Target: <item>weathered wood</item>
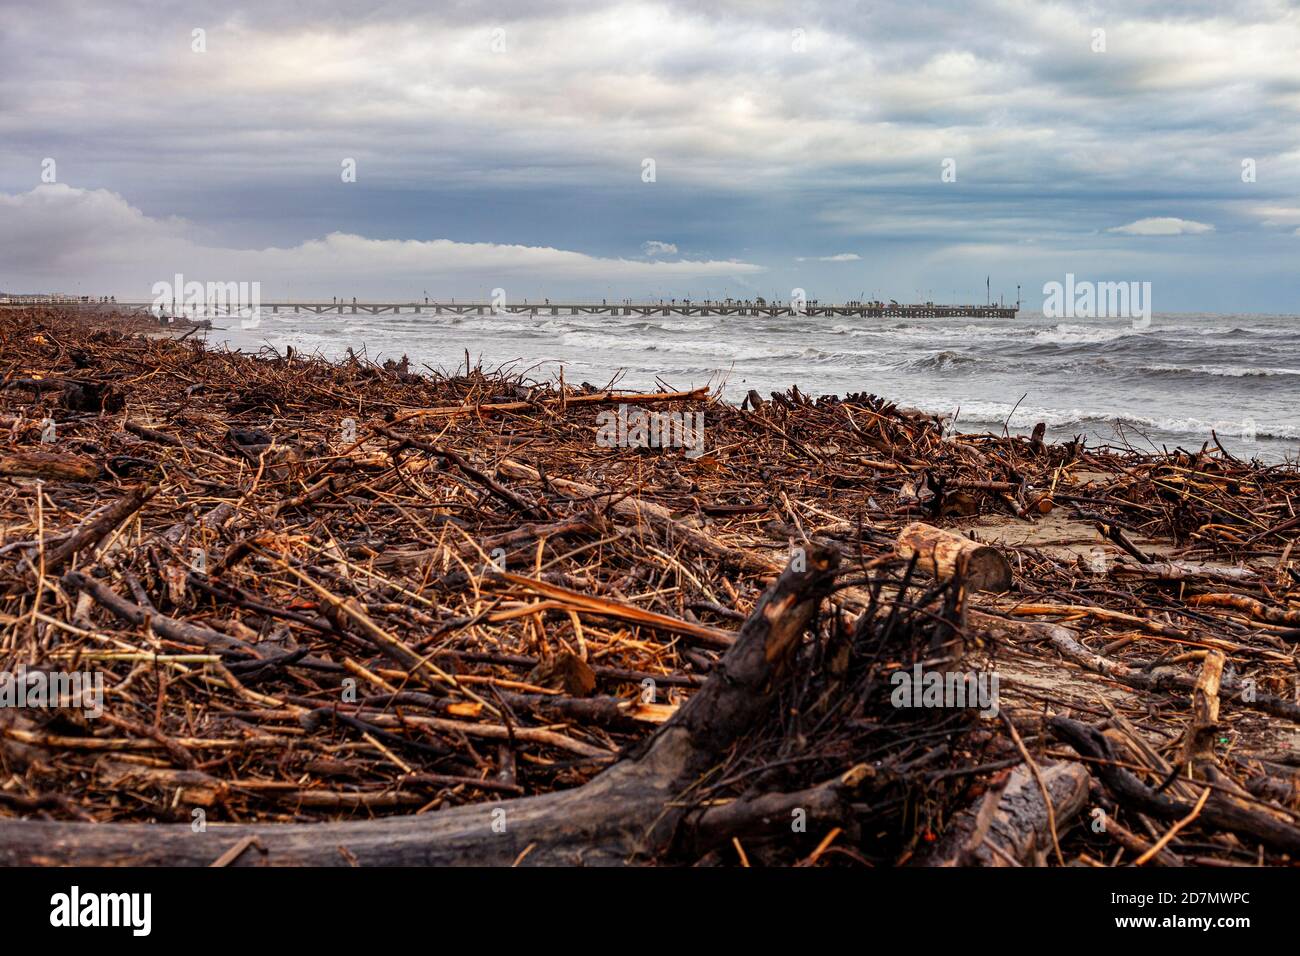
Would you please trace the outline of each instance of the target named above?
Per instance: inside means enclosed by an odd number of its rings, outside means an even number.
[[[896,544],[899,556],[909,561],[915,556],[918,569],[942,582],[960,574],[968,589],[997,592],[1010,589],[1012,579],[1009,561],[995,548],[980,544],[960,535],[918,521],[905,527],[900,533]]]
[[[1083,756],[1094,759],[1098,775],[1117,800],[1137,811],[1162,819],[1178,820],[1187,817],[1194,809],[1188,802],[1171,798],[1146,785],[1128,770],[1116,763],[1109,740],[1095,727],[1058,715],[1047,722],[1057,737],[1069,744]],[[1281,851],[1293,854],[1300,853],[1300,831],[1286,815],[1264,806],[1253,806],[1231,793],[1213,792],[1199,816],[1211,825],[1242,834]],[[1221,783],[1217,778],[1210,783]]]
[[[984,639],[991,642],[1000,639],[1045,643],[1085,670],[1105,676],[1137,690],[1150,691],[1165,689],[1194,690],[1196,678],[1183,674],[1159,674],[1110,659],[1091,650],[1079,642],[1077,633],[1062,625],[1046,622],[1017,621],[973,609],[967,612],[967,625]],[[1221,682],[1222,689],[1232,695],[1238,705],[1294,721],[1300,722],[1300,705],[1291,700],[1261,691],[1246,696],[1242,679],[1225,675]]]
[[[559,601],[588,613],[636,624],[671,633],[680,634],[703,646],[725,649],[732,645],[734,637],[730,632],[674,618],[630,605],[588,595],[532,578],[501,571],[495,575],[503,580]]]
[[[1214,761],[1213,737],[1217,730],[1220,703],[1219,694],[1226,659],[1221,651],[1211,650],[1206,653],[1201,672],[1192,691],[1193,717],[1185,733],[1183,760],[1188,765],[1200,760]]]
[[[1003,787],[990,789],[976,805],[960,812],[931,851],[918,857],[913,864],[925,866],[987,866],[998,867],[1035,864],[1038,856],[1052,846],[1049,819],[1041,789],[1028,768],[1022,764],[1011,773]],[[1089,775],[1082,765],[1066,762],[1040,767],[1044,786],[1051,797],[1055,823],[1059,831],[1083,808],[1088,793]]]
[[[709,390],[706,386],[686,391],[651,393],[621,393],[609,391],[589,395],[567,396],[562,400],[564,406],[618,404],[649,404],[678,400],[700,400],[706,398]],[[504,403],[492,403],[406,410],[392,421],[394,425],[410,420],[423,417],[447,417],[467,414],[482,415],[487,414],[528,411],[536,407],[561,404],[561,399],[546,399],[538,402],[521,401]]]
[[[1112,840],[1139,857],[1150,852],[1153,844],[1124,827],[1116,819],[1107,819],[1103,832]],[[1184,865],[1182,860],[1175,854],[1163,848],[1150,857],[1151,861],[1160,866],[1180,867]]]
[[[1245,595],[1213,593],[1190,596],[1187,603],[1193,606],[1211,606],[1232,608],[1258,620],[1273,624],[1293,627],[1300,626],[1300,610],[1287,610],[1267,605],[1263,602]]]
[[[50,573],[60,568],[78,552],[94,547],[106,536],[138,511],[157,491],[156,487],[141,485],[132,488],[121,498],[106,508],[98,515],[79,526],[64,540],[45,553],[45,572]]]
[[[178,620],[143,607],[124,598],[108,586],[79,571],[69,571],[62,576],[61,583],[70,592],[82,591],[88,594],[99,604],[123,620],[138,625],[146,623],[160,635],[178,641],[209,647],[243,651],[253,656],[260,656],[253,645],[241,639],[198,625]]]
[[[546,483],[556,491],[587,501],[594,507],[608,507],[613,513],[658,529],[670,544],[682,544],[700,553],[723,560],[730,566],[752,572],[770,574],[780,572],[780,565],[755,553],[728,545],[702,530],[690,526],[686,519],[676,519],[668,508],[622,491],[598,488],[585,483],[549,476]],[[531,466],[511,459],[503,459],[498,466],[498,473],[518,480],[541,481],[541,473]]]
[[[90,459],[81,456],[49,452],[11,451],[0,455],[0,477],[13,477],[36,478],[51,480],[92,481],[100,475],[100,467]]]

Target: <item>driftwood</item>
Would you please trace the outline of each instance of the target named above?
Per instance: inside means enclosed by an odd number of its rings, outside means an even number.
[[[881,866],[928,859],[969,864],[1287,863],[1300,813],[1291,740],[1300,578],[1293,538],[1300,506],[1300,468],[1246,463],[1211,448],[1150,453],[1006,435],[946,434],[938,420],[866,394],[812,398],[795,389],[735,405],[704,391],[628,393],[464,365],[454,373],[411,374],[410,364],[223,352],[199,341],[137,337],[134,321],[19,308],[0,313],[0,382],[78,384],[0,389],[0,668],[77,669],[104,677],[104,713],[94,720],[67,708],[0,708],[0,824],[15,860],[531,862]],[[789,562],[797,575],[808,553],[838,557],[839,570],[808,592],[807,624],[787,654],[744,656],[762,626],[754,609]],[[707,418],[707,454],[601,442],[601,411],[617,402]],[[1104,832],[1042,790],[1072,792],[1086,769],[1108,814]],[[950,696],[963,686],[984,702],[983,676],[1001,676],[1000,725]],[[1090,751],[1052,721],[1085,715],[1111,751]],[[918,688],[910,704],[892,700],[898,677]],[[931,675],[946,679],[935,700],[918,690]],[[207,832],[190,829],[195,807],[207,810]]]
[[[559,478],[549,478],[547,483],[564,494],[606,505],[616,514],[657,529],[670,545],[682,544],[700,553],[723,560],[731,567],[763,573],[774,573],[780,570],[781,564],[718,541],[710,535],[673,516],[669,509],[620,490],[605,490],[592,485]],[[506,459],[499,463],[498,472],[512,478],[540,482],[543,478],[537,469],[517,461]]]
[[[120,499],[107,507],[98,515],[79,526],[64,540],[45,554],[44,568],[47,574],[59,569],[77,553],[94,547],[105,537],[133,515],[156,493],[156,488],[140,485],[131,489]]]
[[[252,656],[258,656],[257,650],[248,642],[203,626],[175,619],[139,605],[123,597],[104,584],[79,571],[71,571],[63,575],[62,581],[70,593],[85,592],[99,604],[123,620],[139,625],[148,623],[151,628],[163,636],[207,647],[242,650]]]
[[[815,551],[804,571],[787,570],[761,599],[713,677],[643,747],[577,790],[446,811],[431,815],[337,824],[212,826],[197,834],[188,824],[93,824],[0,820],[0,863],[11,865],[209,865],[233,846],[255,840],[261,849],[243,854],[236,862],[287,865],[400,865],[617,864],[655,855],[669,846],[691,811],[672,802],[771,706],[776,686],[832,582],[835,556]],[[689,838],[698,844],[719,841],[772,814],[772,808],[747,806],[706,812],[694,823]],[[775,799],[782,806],[811,806],[815,820],[833,818],[844,809],[857,775],[829,782],[814,793]]]
[[[929,525],[919,522],[908,525],[898,536],[897,549],[901,558],[908,559],[915,557],[919,569],[938,580],[947,581],[960,574],[968,587],[974,590],[999,592],[1008,590],[1011,585],[1011,568],[1005,557],[995,548],[979,544],[964,536]]]
[[[93,481],[100,473],[100,467],[93,461],[81,456],[49,452],[25,451],[0,452],[0,477],[38,478],[50,480]]]
[[[1081,764],[1059,762],[1041,769],[1043,785],[1052,798],[1053,816],[1049,819],[1040,786],[1029,769],[1020,767],[1011,772],[1004,786],[989,790],[978,804],[959,813],[932,851],[916,859],[917,866],[1004,866],[1033,865],[1052,845],[1051,823],[1059,830],[1064,830],[1083,807],[1088,794],[1090,776]]]
[[[1168,797],[1143,783],[1131,772],[1116,763],[1110,742],[1096,727],[1058,715],[1048,721],[1055,734],[1083,755],[1096,761],[1096,771],[1101,780],[1120,802],[1141,812],[1161,819],[1174,820],[1185,818],[1194,812],[1191,804]],[[1253,807],[1244,800],[1214,788],[1199,815],[1209,823],[1230,830],[1244,833],[1278,850],[1292,854],[1300,853],[1300,830],[1287,815],[1259,807]],[[1221,778],[1208,781],[1212,784],[1221,783]]]
[[[539,407],[560,405],[569,406],[620,404],[645,404],[702,398],[709,392],[706,387],[686,391],[651,393],[615,392],[609,391],[588,395],[545,399],[534,402],[524,401],[490,403],[405,410],[393,422],[399,423],[414,419],[429,417],[452,417],[464,415],[500,414],[526,411]]]

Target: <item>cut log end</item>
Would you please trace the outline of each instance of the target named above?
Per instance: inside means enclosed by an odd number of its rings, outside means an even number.
[[[978,543],[958,534],[920,522],[914,522],[900,532],[896,548],[898,555],[906,560],[916,559],[918,570],[941,581],[950,580],[960,572],[967,589],[1002,593],[1010,589],[1012,582],[1011,567],[1005,556],[995,548]]]

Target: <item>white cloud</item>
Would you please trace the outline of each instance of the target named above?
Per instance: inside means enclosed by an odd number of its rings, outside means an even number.
[[[796,261],[803,262],[809,261],[830,262],[853,262],[861,260],[861,256],[855,253],[840,253],[834,255],[818,257],[796,257]]]
[[[1255,206],[1248,211],[1252,214],[1261,217],[1260,225],[1266,227],[1288,226],[1293,223],[1300,223],[1300,207],[1274,206]]]
[[[641,247],[643,252],[646,256],[651,257],[662,255],[675,255],[678,251],[676,244],[654,240],[650,240],[643,243]]]
[[[1200,234],[1214,231],[1213,225],[1172,217],[1154,217],[1141,219],[1123,226],[1115,227],[1107,231],[1138,236],[1164,236]]]
[[[471,284],[550,281],[662,283],[705,277],[734,277],[763,272],[762,266],[734,260],[637,260],[594,256],[572,250],[504,243],[381,239],[336,232],[286,248],[232,248],[203,244],[184,220],[150,218],[115,193],[56,184],[15,195],[0,194],[0,259],[6,266],[7,291],[58,291],[116,295],[124,299],[147,299],[152,284],[179,272],[196,281],[260,281],[265,297],[294,293],[324,295],[339,291],[361,295],[368,289],[404,289],[413,294],[435,280],[464,281]]]

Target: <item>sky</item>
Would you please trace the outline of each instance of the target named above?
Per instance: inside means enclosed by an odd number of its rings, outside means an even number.
[[[62,291],[148,302],[158,281],[260,282],[261,300],[471,298],[541,299],[787,297],[800,288],[810,300],[984,301],[986,276],[993,294],[1037,308],[1049,281],[1150,281],[1155,311],[1300,313],[1300,6],[1282,2],[832,2],[418,2],[94,3],[51,1],[0,6],[0,291]]]

